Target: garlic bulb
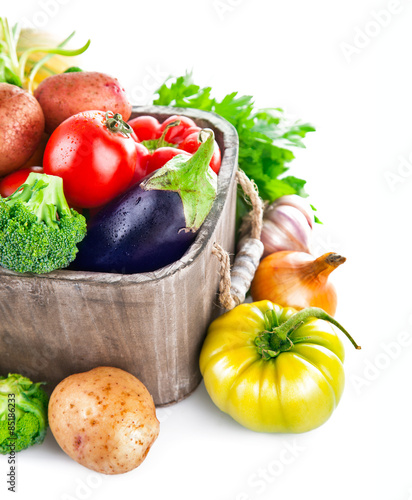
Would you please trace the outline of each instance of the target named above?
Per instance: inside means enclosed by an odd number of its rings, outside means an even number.
[[[313,212],[307,201],[299,196],[295,195],[289,195],[278,198],[275,202],[267,206],[264,213],[261,240],[264,246],[264,250],[263,257],[275,252],[287,250],[292,251],[311,252],[312,229],[314,221]]]

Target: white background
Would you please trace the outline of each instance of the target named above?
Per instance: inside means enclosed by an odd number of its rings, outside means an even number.
[[[316,228],[315,252],[337,251],[347,257],[347,262],[333,275],[339,294],[337,317],[363,347],[357,352],[345,340],[347,384],[341,403],[328,422],[318,429],[300,436],[259,434],[244,429],[214,407],[202,384],[192,396],[177,405],[157,411],[161,424],[161,434],[141,467],[122,476],[101,476],[75,463],[60,450],[49,431],[45,444],[18,454],[18,498],[52,500],[134,498],[148,500],[165,498],[231,500],[302,499],[336,499],[412,500],[412,403],[412,310],[411,291],[412,137],[411,4],[405,0],[348,0],[344,2],[325,0],[254,1],[250,0],[151,0],[141,1],[29,0],[16,2],[2,2],[2,11],[14,21],[24,19],[65,37],[76,28],[78,46],[91,37],[93,43],[84,58],[84,68],[110,73],[118,77],[136,103],[149,102],[152,92],[167,75],[179,75],[192,68],[197,82],[212,86],[219,97],[234,90],[254,96],[258,106],[282,107],[293,116],[313,123],[318,131],[308,136],[306,150],[299,151],[290,173],[307,179],[307,190],[325,226]],[[13,497],[6,489],[6,457],[0,457],[0,498]],[[399,344],[399,337],[409,341],[407,346]],[[392,358],[385,352],[391,345]]]

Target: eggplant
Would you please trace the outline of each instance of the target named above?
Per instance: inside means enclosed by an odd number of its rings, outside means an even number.
[[[90,219],[86,236],[78,246],[79,251],[70,268],[75,270],[131,274],[154,271],[180,259],[193,242],[216,197],[217,185],[217,176],[208,165],[214,150],[214,133],[209,129],[203,129],[200,135],[202,142],[197,152],[191,157],[177,155],[161,168],[145,178],[141,183],[133,186],[108,204]]]

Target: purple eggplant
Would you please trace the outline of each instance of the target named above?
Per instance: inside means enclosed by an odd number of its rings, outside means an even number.
[[[197,152],[191,157],[178,155],[157,171],[145,178],[139,185],[135,185],[108,204],[90,220],[86,236],[78,246],[79,250],[71,268],[78,270],[129,274],[153,271],[165,266],[181,258],[194,240],[216,197],[217,176],[208,165],[214,150],[214,134],[210,129],[204,129],[200,135],[202,142]]]

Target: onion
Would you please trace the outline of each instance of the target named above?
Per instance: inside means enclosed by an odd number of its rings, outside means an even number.
[[[19,58],[27,49],[34,47],[56,47],[62,40],[53,34],[45,31],[23,28],[20,34],[17,45],[17,54]],[[57,54],[45,62],[35,75],[33,81],[33,91],[37,87],[39,83],[47,77],[62,73],[71,66],[78,66],[80,62],[79,56],[73,56],[71,57]],[[31,68],[46,55],[40,51],[31,53],[27,61],[27,67]]]
[[[1,61],[3,66],[2,71],[6,77],[5,82],[25,89],[32,93],[40,81],[49,76],[67,69],[69,65],[67,58],[62,60],[61,56],[78,56],[86,50],[90,44],[90,40],[81,48],[74,50],[65,48],[75,34],[75,31],[59,43],[55,42],[53,36],[41,31],[25,29],[21,31],[18,24],[11,28],[7,19],[0,16],[0,43]],[[74,65],[72,60],[70,65]]]
[[[251,285],[251,294],[254,301],[267,299],[284,307],[293,307],[297,309],[302,309],[308,307],[319,307],[331,315],[335,315],[337,304],[337,295],[334,285],[328,280],[330,273],[340,265],[345,262],[346,258],[334,253],[330,252],[316,258],[306,252],[290,251],[281,251],[269,255],[260,262]]]

